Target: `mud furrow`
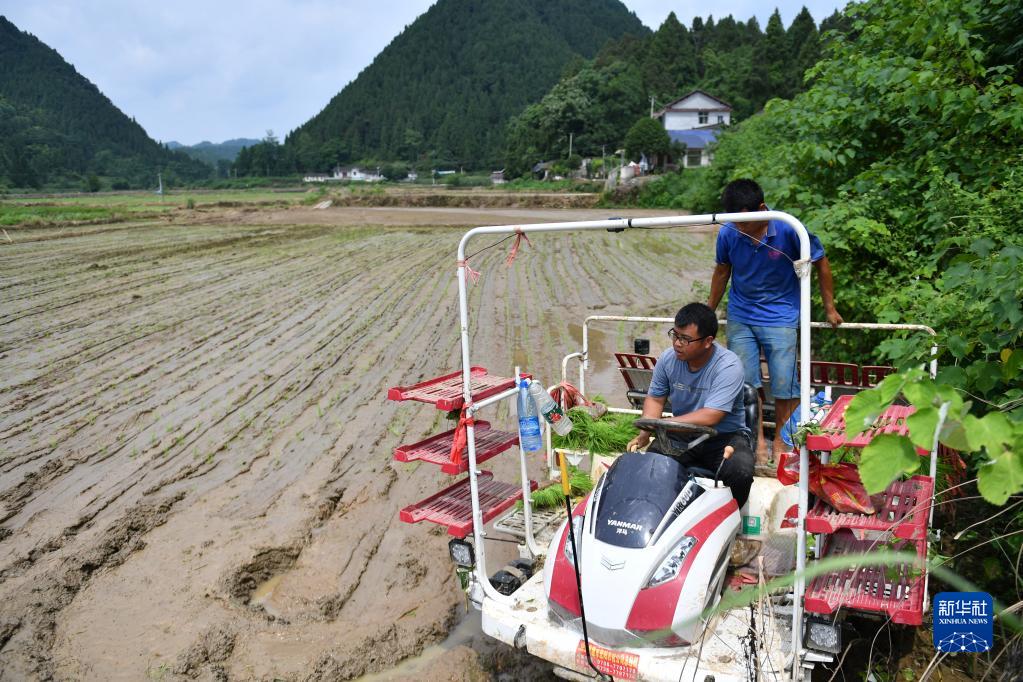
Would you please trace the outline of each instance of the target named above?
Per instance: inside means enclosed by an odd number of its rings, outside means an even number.
[[[454,254],[462,229],[221,225],[150,225],[116,233],[57,238],[0,254],[0,271],[12,271],[4,292],[33,314],[0,328],[0,341],[13,372],[0,379],[0,516],[0,602],[17,626],[0,656],[4,670],[71,679],[94,677],[221,674],[240,679],[344,677],[391,664],[445,634],[457,596],[443,542],[428,527],[399,524],[396,510],[450,483],[434,468],[392,463],[393,447],[451,427],[442,414],[420,403],[386,403],[385,389],[459,369],[460,357]],[[609,299],[617,306],[667,299],[680,258],[646,258],[661,242],[642,233],[630,237],[546,235],[524,249],[511,269],[503,264],[510,242],[471,259],[485,278],[469,288],[474,362],[506,375],[517,361],[552,384],[574,336],[566,327]],[[72,591],[33,601],[18,596],[99,551],[124,520],[153,500],[176,499],[160,524],[141,528]],[[513,481],[519,463],[511,457],[494,460],[495,476]],[[513,411],[502,403],[484,417],[504,429]],[[116,633],[117,622],[133,622],[133,633]],[[364,650],[374,650],[373,661],[356,663]],[[364,638],[345,639],[356,628]]]

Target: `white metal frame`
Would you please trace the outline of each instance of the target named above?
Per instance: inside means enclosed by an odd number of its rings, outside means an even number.
[[[810,390],[810,245],[808,231],[798,219],[782,211],[751,212],[644,218],[629,218],[507,226],[476,227],[465,233],[459,243],[457,253],[457,273],[464,405],[470,417],[484,407],[515,395],[517,389],[511,389],[476,403],[472,400],[467,284],[466,246],[473,237],[484,235],[504,235],[597,230],[620,231],[630,229],[661,228],[773,220],[779,220],[794,228],[799,239],[800,257],[794,267],[799,281],[800,314],[799,321],[801,383],[800,388],[801,415],[809,414]],[[805,443],[800,449],[800,468],[797,539],[797,577],[794,585],[792,647],[795,657],[792,669],[794,679],[798,672],[803,656],[802,644],[803,596],[805,589],[806,538],[805,525],[808,503],[808,451]],[[467,425],[468,469],[473,518],[473,533],[476,550],[476,578],[483,591],[484,597],[510,603],[513,598],[501,594],[490,584],[486,567],[485,534],[479,495],[474,427]],[[520,450],[521,468],[528,542],[534,552],[530,520],[531,516],[529,488],[524,455]],[[585,327],[583,361],[588,350]],[[647,318],[655,322],[661,318]]]

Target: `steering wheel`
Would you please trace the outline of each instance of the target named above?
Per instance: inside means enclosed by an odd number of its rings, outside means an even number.
[[[708,438],[718,434],[715,428],[667,419],[657,418],[639,418],[632,423],[635,427],[645,431],[653,431],[657,441],[659,450],[664,454],[675,457],[680,456],[692,447],[704,441]],[[698,434],[697,438],[690,442],[683,448],[676,447],[668,437],[668,433],[679,433]]]

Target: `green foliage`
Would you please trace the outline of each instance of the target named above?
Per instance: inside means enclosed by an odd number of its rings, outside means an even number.
[[[170,151],[147,136],[141,126],[118,110],[100,91],[54,51],[29,34],[21,31],[5,18],[0,16],[0,184],[18,188],[70,188],[96,191],[100,176],[116,178],[118,183],[139,187],[155,186],[157,172],[163,170],[165,182],[189,181],[208,177],[211,169],[181,153]]]
[[[851,437],[872,425],[879,414],[901,395],[917,409],[908,421],[911,437],[888,434],[874,438],[862,454],[860,469],[864,484],[869,494],[880,492],[898,475],[915,471],[918,463],[915,448],[931,450],[937,441],[949,447],[972,455],[971,464],[977,472],[979,492],[991,503],[1001,505],[1011,496],[1023,490],[1023,411],[1018,407],[1005,412],[994,410],[978,415],[971,412],[972,403],[964,400],[959,391],[951,385],[933,381],[923,370],[913,369],[886,377],[876,388],[861,392],[851,402],[846,412],[847,437]]]
[[[406,179],[408,175],[408,169],[405,164],[397,163],[383,165],[381,172],[386,180],[394,182],[400,181]]]
[[[633,159],[639,159],[641,155],[646,155],[648,159],[661,158],[668,153],[671,144],[669,136],[661,123],[655,119],[648,117],[642,117],[630,128],[625,138],[625,144],[626,154]]]
[[[33,204],[16,204],[8,202],[0,202],[0,226],[16,226],[56,225],[80,222],[103,222],[115,219],[119,214],[108,207],[102,206],[64,205],[57,206]]]
[[[569,136],[571,132],[574,151],[587,156],[600,156],[602,152],[613,153],[622,140],[625,132],[643,110],[645,98],[637,66],[620,61],[600,67],[591,64],[556,85],[537,103],[529,106],[508,124],[507,139],[506,172],[513,177],[525,175],[537,161],[566,158],[568,154]]]
[[[576,56],[591,57],[609,39],[628,33],[646,33],[640,21],[617,0],[525,0],[518,2],[492,2],[485,0],[440,0],[399,35],[317,115],[288,136],[283,150],[295,170],[321,171],[362,158],[411,161],[431,167],[461,166],[490,169],[502,166],[506,122],[530,103],[539,100]]]

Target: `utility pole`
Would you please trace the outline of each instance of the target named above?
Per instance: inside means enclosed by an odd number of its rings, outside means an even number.
[[[602,164],[601,169],[604,174],[604,177],[607,177],[606,160],[606,145],[602,145]]]
[[[652,94],[650,97],[650,117],[654,119],[654,114],[655,98]]]
[[[570,132],[569,141],[569,151],[568,156],[570,159],[572,155],[573,143],[573,137],[574,133]]]

